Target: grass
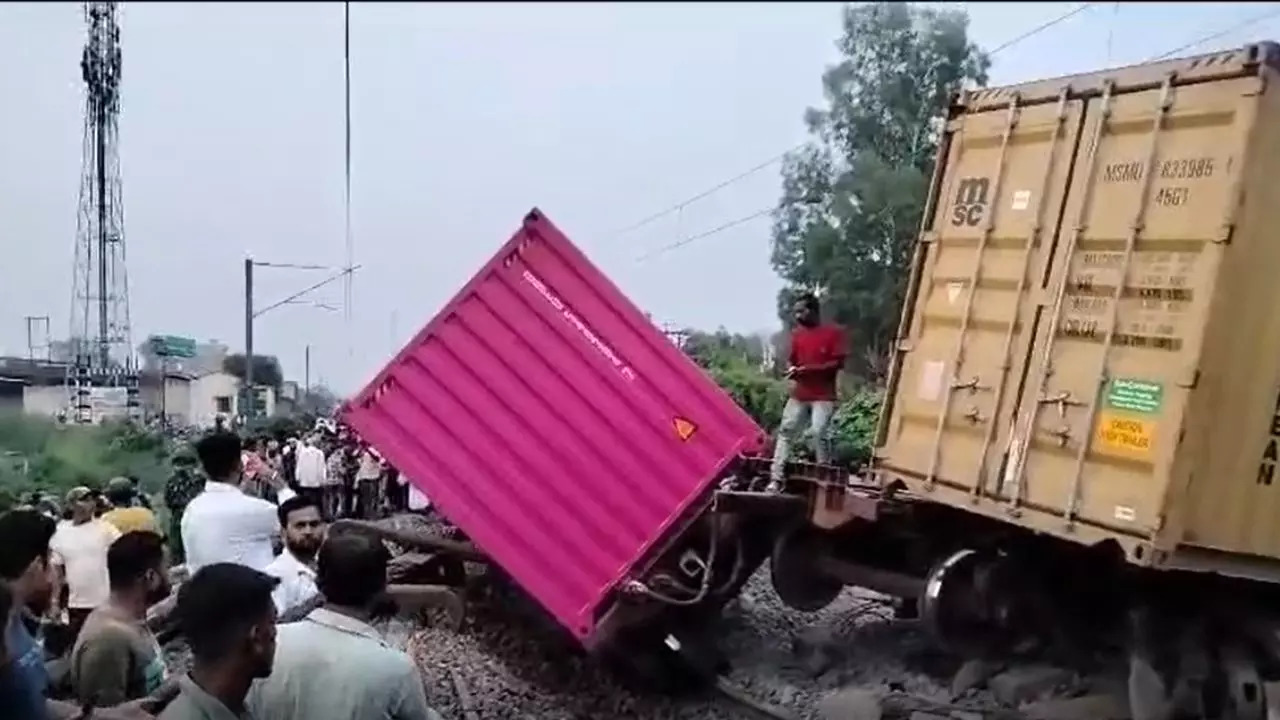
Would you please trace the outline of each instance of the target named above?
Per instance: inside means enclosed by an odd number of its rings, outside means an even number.
[[[171,471],[167,445],[162,437],[124,424],[108,424],[93,426],[62,425],[48,419],[19,415],[0,415],[0,510],[10,507],[32,491],[41,490],[59,497],[72,487],[79,485],[101,488],[113,477],[130,474],[139,478],[143,490],[150,496],[160,492]]]

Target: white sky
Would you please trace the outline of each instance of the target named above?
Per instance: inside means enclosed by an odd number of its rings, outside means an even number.
[[[351,392],[447,300],[512,232],[527,209],[537,204],[655,319],[702,327],[750,331],[773,326],[777,282],[769,265],[767,216],[639,263],[641,254],[774,205],[780,188],[776,165],[622,238],[615,231],[776,155],[804,140],[803,109],[821,100],[820,77],[841,28],[839,4],[449,4],[353,4],[353,215],[357,248],[352,357],[341,314],[297,305],[265,315],[258,324],[257,349],[280,356],[290,377],[301,377],[304,347],[312,345],[313,375]],[[124,69],[121,144],[134,342],[158,332],[242,344],[242,259],[339,265],[343,262],[342,8],[340,4],[139,3],[122,9]],[[25,315],[50,315],[56,336],[68,328],[84,98],[78,65],[85,30],[76,3],[2,3],[0,9],[0,89],[4,104],[0,156],[0,350],[25,355]],[[1092,3],[1089,9],[996,55],[991,80],[999,84],[1138,62],[1225,29],[1238,28],[1193,48],[1200,51],[1267,38],[1278,30],[1280,9],[1277,3]],[[990,49],[1072,9],[1075,3],[968,3],[975,41]],[[263,304],[305,287],[315,276],[295,271],[262,271],[259,296]],[[340,305],[340,284],[316,299]]]

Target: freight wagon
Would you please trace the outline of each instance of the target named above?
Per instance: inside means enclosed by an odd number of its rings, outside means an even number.
[[[1275,228],[1280,205],[1280,46],[1265,42],[1223,52],[962,94],[951,107],[913,264],[869,480],[930,508],[928,572],[919,610],[939,639],[963,653],[1007,652],[1031,639],[1059,649],[1116,639],[1129,647],[1132,702],[1177,703],[1193,717],[1265,717],[1263,681],[1278,671],[1276,582],[1280,582],[1280,502],[1274,476],[1280,441],[1280,250]]]
[[[1029,649],[1079,654],[1109,643],[1128,649],[1133,703],[1177,701],[1205,717],[1263,718],[1267,709],[1262,680],[1280,675],[1280,529],[1275,472],[1280,454],[1280,245],[1271,237],[1280,203],[1279,47],[1268,42],[1225,52],[960,94],[949,110],[912,269],[872,464],[856,478],[837,468],[792,462],[784,494],[763,493],[765,434],[537,211],[427,327],[343,411],[343,419],[416,482],[493,562],[584,646],[652,669],[696,646],[706,622],[766,560],[778,595],[795,608],[816,611],[851,584],[901,598],[900,612],[919,616],[940,643],[961,656],[989,656]]]

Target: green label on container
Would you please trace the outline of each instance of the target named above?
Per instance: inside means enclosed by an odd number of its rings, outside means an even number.
[[[1158,413],[1161,409],[1163,401],[1163,386],[1159,383],[1137,379],[1119,378],[1111,381],[1107,389],[1106,402],[1108,408],[1148,414]]]

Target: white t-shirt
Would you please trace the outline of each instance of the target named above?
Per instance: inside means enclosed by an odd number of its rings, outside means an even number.
[[[298,448],[295,469],[295,479],[299,486],[307,488],[319,488],[328,484],[327,464],[323,452],[318,448],[308,445]]]
[[[50,543],[52,563],[63,567],[68,591],[68,608],[83,609],[94,609],[108,600],[110,589],[107,562],[108,547],[122,534],[114,526],[100,519],[96,519],[77,525],[70,521],[60,522]]]
[[[266,567],[264,572],[280,579],[280,583],[272,593],[278,613],[282,615],[290,609],[308,602],[319,593],[316,581],[316,572],[300,561],[287,548]]]
[[[225,562],[238,563],[262,572],[274,559],[273,540],[279,535],[280,527],[277,515],[277,506],[270,502],[244,494],[239,488],[228,484],[210,481],[206,483],[205,490],[188,505],[182,516],[180,528],[187,559],[187,568],[193,574],[206,565]],[[295,494],[283,487],[277,494],[278,502],[284,502]]]

